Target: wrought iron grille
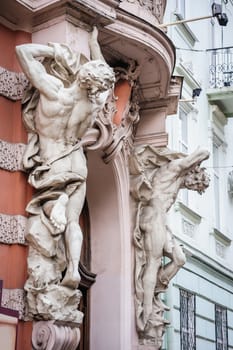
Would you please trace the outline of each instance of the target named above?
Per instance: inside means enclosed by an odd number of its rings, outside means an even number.
[[[227,350],[228,348],[228,343],[227,324],[227,309],[219,305],[215,305],[215,316],[216,336],[216,350]]]
[[[230,86],[233,86],[233,47],[227,47],[223,48],[213,49],[209,51],[211,56],[210,55],[211,64],[210,62],[209,73],[209,83],[211,88],[218,88]]]
[[[180,290],[180,321],[181,350],[195,350],[196,348],[196,339],[195,318],[195,295],[185,290],[181,289]]]

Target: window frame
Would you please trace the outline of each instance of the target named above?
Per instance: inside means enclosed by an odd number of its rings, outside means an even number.
[[[217,304],[215,304],[215,336],[216,346],[216,350],[228,350],[228,323],[227,312],[227,308],[221,305]],[[221,322],[220,332],[222,336],[220,340],[218,337],[218,333],[219,335],[218,328],[217,315],[219,315],[220,313],[221,310]],[[225,314],[225,329],[224,327],[225,332],[224,333],[223,330],[223,310]],[[223,335],[225,333],[225,338]],[[225,340],[225,344],[224,342]]]
[[[179,151],[183,153],[188,154],[189,147],[188,144],[188,117],[189,113],[185,108],[185,107],[181,105],[180,104],[178,113],[179,125]],[[180,191],[181,195],[180,197],[184,205],[185,204],[187,207],[189,203],[189,198],[188,189],[181,189]]]
[[[196,295],[193,293],[187,290],[183,289],[180,288],[180,343],[180,349],[183,350],[196,350]],[[183,304],[187,304],[187,314],[185,318],[183,316],[184,316],[182,312],[182,305],[185,305]],[[193,323],[193,327],[190,327],[190,316],[189,314],[191,310],[191,314]],[[187,322],[186,327],[183,327],[183,320],[186,319]],[[190,301],[191,297],[193,299],[192,302],[192,309],[190,309]],[[187,338],[187,342],[185,344],[184,341],[184,333]],[[185,303],[181,301],[182,298],[186,298]],[[189,344],[191,339],[193,339],[193,343]],[[191,333],[191,338],[190,336]]]

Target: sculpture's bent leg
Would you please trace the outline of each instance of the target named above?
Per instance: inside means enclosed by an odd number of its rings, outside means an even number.
[[[67,220],[67,226],[65,232],[65,238],[66,254],[68,262],[67,270],[65,275],[61,283],[64,286],[74,289],[78,287],[80,281],[80,277],[78,269],[79,264],[82,245],[83,235],[79,223],[79,219],[83,206],[85,198],[86,190],[86,184],[82,182],[77,189],[70,197],[67,206],[66,214]]]
[[[170,281],[176,274],[179,270],[185,263],[186,262],[186,258],[182,248],[172,236],[173,247],[171,252],[164,250],[164,255],[170,258],[171,260],[170,262],[165,265],[165,266],[160,268],[158,275],[158,283],[156,286],[156,292],[158,293],[165,290],[167,287]],[[168,229],[168,234],[170,234],[170,229]]]
[[[147,257],[146,265],[145,265],[142,279],[144,295],[143,300],[143,309],[144,311],[143,316],[144,326],[147,323],[153,310],[153,300],[158,278],[158,272],[161,266],[161,261],[163,254],[164,246],[166,242],[166,227],[164,224],[164,214],[158,211],[154,211],[154,207],[152,205],[146,207],[142,213],[144,214],[143,219],[143,223],[141,224],[141,228],[144,228],[144,245]]]

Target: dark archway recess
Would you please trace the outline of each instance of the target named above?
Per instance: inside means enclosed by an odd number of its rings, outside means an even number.
[[[79,287],[79,288],[82,293],[82,298],[79,307],[79,309],[84,315],[83,323],[80,329],[81,333],[81,338],[80,343],[77,350],[89,350],[90,346],[90,290],[91,286],[95,283],[96,278],[96,274],[95,274],[90,271],[91,261],[90,224],[89,216],[89,212],[87,200],[84,205],[80,219],[80,225],[82,229],[83,235],[83,242],[80,262],[79,267],[79,272],[81,277],[81,281]]]

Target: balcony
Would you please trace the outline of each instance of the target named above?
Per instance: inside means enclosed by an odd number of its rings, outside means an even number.
[[[218,106],[223,113],[224,113],[226,117],[233,117],[233,47],[223,47],[225,48],[220,48],[209,51],[210,58],[209,75],[209,89],[207,90],[207,94],[210,104],[214,104]]]

